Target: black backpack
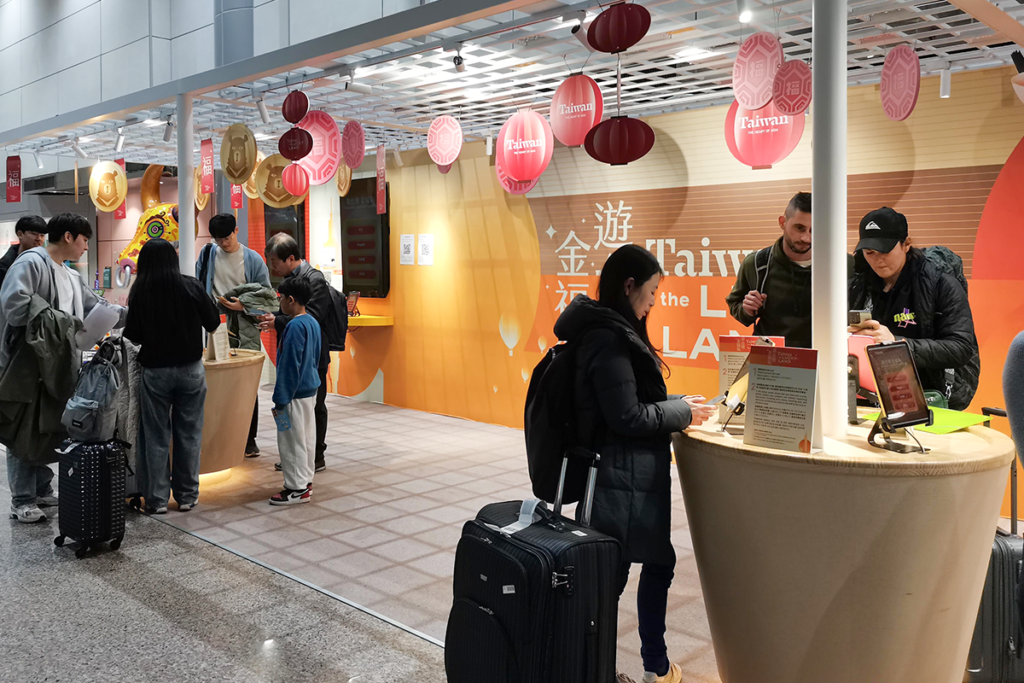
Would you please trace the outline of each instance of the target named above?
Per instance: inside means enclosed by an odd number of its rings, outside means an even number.
[[[579,339],[571,343],[556,345],[549,350],[533,372],[526,397],[524,425],[529,472],[534,496],[554,504],[564,458],[578,443],[575,421],[575,374],[576,352]],[[581,500],[585,491],[589,462],[583,459],[569,458],[562,501],[566,505]]]
[[[968,290],[968,282],[964,274],[963,267],[963,261],[961,257],[946,247],[942,246],[933,246],[922,249],[927,260],[937,267],[940,272],[952,274],[959,282],[966,293]]]

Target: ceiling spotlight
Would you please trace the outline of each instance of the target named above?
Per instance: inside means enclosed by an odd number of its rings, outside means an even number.
[[[595,52],[594,48],[590,45],[587,35],[587,29],[581,21],[570,30],[572,34],[589,52]]]
[[[404,164],[399,148],[395,148],[393,151],[395,162],[398,167],[402,167]]]
[[[164,131],[163,136],[163,140],[166,144],[170,142],[173,134],[174,129],[174,125],[172,121],[168,118]]]
[[[751,22],[753,15],[752,0],[737,0],[738,19],[741,24],[747,24]]]
[[[493,153],[493,136],[489,134],[486,139],[485,149],[487,157],[490,157]]]
[[[77,156],[83,159],[87,159],[87,154],[83,151],[79,144],[78,138],[76,138],[70,142],[70,146]]]
[[[271,119],[266,105],[264,99],[261,97],[256,100],[257,109],[258,108],[261,119],[264,124],[271,124]]]
[[[115,143],[114,148],[115,153],[120,153],[123,149],[125,138],[122,127],[117,127],[117,135]]]
[[[951,94],[951,71],[947,63],[946,67],[940,71],[940,98],[945,99],[950,98]]]
[[[466,70],[465,60],[461,56],[461,47],[457,52],[456,56],[453,59],[453,63],[455,67],[457,72],[461,73]]]
[[[344,90],[361,94],[370,95],[373,91],[372,86],[367,85],[354,82],[351,80],[344,84]]]
[[[43,161],[38,151],[34,150],[33,149],[32,153],[35,163],[38,169],[43,169],[44,167]]]

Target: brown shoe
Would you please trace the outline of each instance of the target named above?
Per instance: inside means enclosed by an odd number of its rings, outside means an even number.
[[[616,683],[635,683],[635,681],[627,675],[623,673],[618,673],[617,671],[616,676]]]

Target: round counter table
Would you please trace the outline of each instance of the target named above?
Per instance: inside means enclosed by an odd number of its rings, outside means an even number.
[[[809,455],[745,446],[741,436],[722,432],[716,422],[674,436],[674,449],[718,667],[723,683],[961,683],[977,616],[1014,445],[1010,439],[993,429],[978,427],[944,436],[917,432],[928,454],[899,454],[870,447],[866,442],[870,424],[850,428],[846,439],[825,439],[824,452]]]
[[[201,475],[226,471],[242,463],[265,356],[264,352],[236,349],[237,355],[222,361],[204,360],[207,386],[207,394],[205,403],[200,470]]]

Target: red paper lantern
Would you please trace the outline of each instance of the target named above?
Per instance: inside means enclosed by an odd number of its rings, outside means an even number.
[[[309,189],[309,178],[304,168],[296,163],[292,163],[285,168],[282,174],[282,182],[285,190],[295,197],[302,197]]]
[[[309,100],[307,95],[301,91],[293,91],[288,94],[284,101],[282,108],[282,114],[284,119],[290,123],[297,124],[305,117],[309,110]]]
[[[895,121],[902,121],[909,117],[916,106],[920,89],[920,61],[913,49],[906,45],[900,45],[889,52],[885,59],[881,77],[880,94],[884,110],[888,118]]]
[[[794,150],[801,139],[805,123],[805,115],[790,116],[780,113],[773,102],[758,110],[747,110],[734,101],[728,112],[725,124],[726,141],[730,151],[737,160],[754,168],[769,168],[786,158]]]
[[[508,119],[502,127],[498,136],[496,154],[508,174],[515,180],[524,181],[539,178],[549,164],[552,156],[554,140],[550,125],[542,116],[531,110],[522,110]]]
[[[581,73],[567,78],[557,89],[552,100],[550,112],[551,127],[555,137],[566,146],[578,146],[583,144],[587,134],[603,117],[603,98],[598,84],[591,78]]]
[[[453,117],[445,115],[434,119],[429,127],[427,139],[429,157],[439,166],[450,165],[457,159],[463,144],[463,133],[460,123]]]
[[[617,116],[598,124],[586,136],[585,149],[592,158],[611,165],[624,165],[636,161],[646,155],[653,147],[656,135],[649,125],[639,119]]]
[[[437,166],[440,173],[445,175],[448,174],[452,167],[452,164],[438,164]]]
[[[798,60],[791,60],[784,63],[777,73],[774,80],[772,102],[782,114],[794,116],[803,114],[809,107],[812,97],[812,73],[810,68],[805,62]]]
[[[300,128],[293,128],[282,135],[279,141],[279,151],[282,156],[292,161],[297,161],[310,153],[313,147],[313,139],[309,132]]]
[[[365,133],[360,123],[356,121],[349,121],[346,125],[342,134],[342,151],[345,164],[350,168],[354,170],[362,164],[365,154]]]
[[[651,15],[644,6],[632,3],[620,3],[607,8],[597,16],[587,29],[587,40],[595,50],[608,53],[618,53],[626,50],[638,43],[647,33],[651,24]]]
[[[297,126],[310,134],[312,141],[312,148],[310,153],[302,158],[297,162],[307,171],[310,185],[322,185],[334,180],[341,157],[341,137],[337,124],[331,116],[322,110],[315,110],[308,113]]]
[[[783,47],[775,35],[767,32],[758,32],[747,38],[741,46],[734,64],[733,73],[733,87],[736,99],[742,107],[749,109],[758,109],[768,104],[772,98],[775,77],[784,59]]]

